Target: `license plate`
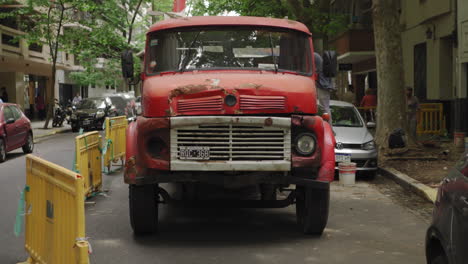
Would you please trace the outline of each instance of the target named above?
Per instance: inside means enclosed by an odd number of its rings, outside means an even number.
[[[209,147],[179,147],[179,159],[184,160],[209,160],[210,158],[210,151]]]
[[[351,162],[351,155],[349,154],[336,154],[335,157],[335,161],[338,162]]]
[[[88,125],[92,122],[89,120],[84,120],[83,123],[83,125]]]

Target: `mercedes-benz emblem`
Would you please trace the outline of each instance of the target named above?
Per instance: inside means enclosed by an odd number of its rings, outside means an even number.
[[[341,142],[337,142],[336,145],[336,149],[340,149],[339,150],[343,149],[343,144]]]

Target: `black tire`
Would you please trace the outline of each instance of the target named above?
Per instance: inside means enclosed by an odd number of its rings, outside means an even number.
[[[23,152],[26,154],[32,153],[34,149],[34,141],[32,133],[28,133],[28,137],[26,142],[22,147]]]
[[[79,130],[79,126],[76,124],[72,122],[71,125],[72,132],[78,132]]]
[[[446,256],[444,255],[440,255],[436,257],[432,260],[431,260],[430,264],[448,264],[448,261]]]
[[[141,186],[131,185],[129,187],[129,199],[130,219],[131,225],[135,235],[142,235],[155,233],[157,231],[158,221],[158,212],[157,189],[157,185],[145,185]]]
[[[4,140],[0,138],[0,163],[5,161],[6,159],[6,146]]]
[[[296,189],[296,212],[297,222],[300,228],[303,230],[304,234],[315,235],[320,236],[326,226],[328,219],[329,208],[330,192],[329,190],[315,189],[309,187],[297,186]]]

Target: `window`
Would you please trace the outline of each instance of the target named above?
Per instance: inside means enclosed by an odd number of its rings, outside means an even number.
[[[15,119],[16,120],[20,119],[22,116],[22,114],[21,110],[20,110],[15,106],[10,106],[12,112]]]
[[[112,88],[110,89],[115,89],[115,86],[113,85],[109,86]]]
[[[362,127],[363,125],[359,116],[359,114],[355,109],[354,107],[350,106],[331,106],[331,108],[332,124],[333,127]]]
[[[9,108],[11,107],[5,106],[3,109],[4,120],[5,122],[10,119],[13,118],[14,120],[14,115],[11,109]]]
[[[39,44],[35,43],[33,43],[29,45],[29,50],[32,51],[33,51],[37,52],[42,53],[43,49],[43,46]]]
[[[2,34],[2,44],[20,48],[20,44],[18,40],[14,37],[10,35],[4,34]]]
[[[151,33],[148,50],[149,56],[145,70],[150,74],[172,71],[223,69],[257,70],[280,71],[290,71],[305,75],[310,75],[312,68],[311,53],[308,35],[298,31],[259,27],[209,27],[171,30]]]
[[[106,85],[105,88],[108,89],[109,89],[109,85]]]

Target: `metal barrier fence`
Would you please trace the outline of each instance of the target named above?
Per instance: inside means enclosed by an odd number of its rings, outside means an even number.
[[[110,171],[111,165],[121,159],[122,164],[124,163],[124,159],[126,150],[126,131],[128,124],[126,116],[120,116],[118,117],[106,118],[105,125],[105,141],[104,166],[107,167],[108,172]]]
[[[76,163],[75,167],[77,172],[80,173],[84,180],[85,195],[88,197],[94,193],[101,190],[102,182],[102,174],[101,147],[102,143],[100,134],[96,131],[80,135],[75,138]]]
[[[26,155],[26,178],[25,207],[26,211],[25,222],[25,249],[29,254],[29,258],[25,263],[73,263],[86,264],[90,262],[88,253],[89,247],[85,234],[85,214],[83,178],[72,171],[32,155]]]
[[[443,104],[439,103],[425,103],[420,105],[420,109],[418,118],[417,133],[420,134],[424,134],[443,135],[445,128],[445,118],[443,112]]]
[[[446,127],[446,122],[443,111],[443,104],[439,103],[420,103],[420,109],[418,115],[417,133],[420,135],[425,134],[442,135]],[[367,121],[376,121],[376,107],[357,107],[363,117]]]

